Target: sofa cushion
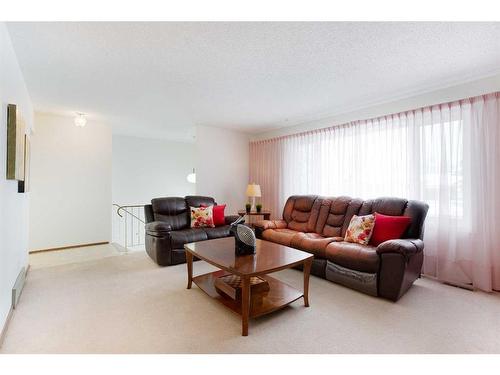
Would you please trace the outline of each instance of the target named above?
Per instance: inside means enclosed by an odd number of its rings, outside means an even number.
[[[290,246],[292,238],[300,232],[294,230],[288,229],[268,229],[262,232],[262,239],[281,244],[286,246]]]
[[[208,238],[207,234],[204,229],[200,228],[190,228],[186,229],[180,230],[170,232],[171,244],[172,249],[184,249],[184,244],[194,242],[201,241],[209,239]]]
[[[165,198],[157,198],[151,200],[154,216],[154,220],[164,222],[170,225],[174,231],[181,229],[188,228],[190,224],[190,217],[189,210],[184,198],[176,197],[167,197]]]
[[[203,205],[206,206],[211,206],[216,205],[214,198],[206,196],[186,196],[185,199],[187,206],[194,207],[199,207]]]
[[[329,202],[328,209],[326,215],[325,221],[322,227],[315,231],[321,234],[326,237],[339,237],[343,236],[342,229],[346,220],[350,220],[352,216],[345,218],[348,213],[352,198],[344,196],[339,197],[330,197],[325,199]]]
[[[328,198],[320,197],[316,199],[319,206],[317,210],[318,212],[317,219],[313,230],[308,232],[314,232],[321,235],[325,237],[332,237],[328,235],[323,235],[323,230],[327,221],[329,215],[331,204],[331,200]]]
[[[293,196],[289,197],[285,205],[283,213],[283,218],[287,223],[287,227],[290,229],[303,232],[312,232],[315,230],[316,224],[320,209],[321,201],[317,200],[317,196],[313,195],[308,196]]]
[[[225,204],[221,205],[213,205],[212,208],[213,220],[214,226],[218,226],[225,225],[225,215],[224,213],[226,206]],[[201,203],[200,207],[202,208],[209,207],[206,205]],[[192,207],[189,208],[192,210]]]
[[[316,233],[305,233],[299,232],[294,237],[293,235],[290,246],[305,251],[312,254],[316,257],[326,259],[326,246],[330,243],[334,241],[341,241],[344,239],[340,237],[324,237]]]
[[[377,198],[378,199],[368,200],[364,201],[359,211],[358,215],[364,215],[371,214],[377,212],[385,215],[396,216],[401,216],[404,212],[408,203],[407,199],[387,197]]]
[[[213,208],[213,216],[214,224],[216,227],[225,225],[225,215],[224,213],[226,206],[225,204],[221,205],[214,205]]]
[[[376,247],[354,243],[342,242],[332,242],[326,246],[326,258],[338,265],[358,271],[372,273],[378,272],[379,266],[379,257],[376,251]]]
[[[383,215],[376,212],[375,214],[375,225],[370,242],[371,245],[376,246],[386,241],[394,239],[400,239],[410,224],[412,218],[404,216],[395,216]]]
[[[211,227],[215,227],[213,219],[213,206],[203,206],[199,207],[190,207],[191,221],[191,228]]]
[[[229,234],[230,229],[230,225],[225,225],[221,226],[218,226],[214,228],[203,228],[208,237],[208,239],[213,239],[227,237],[231,234]]]
[[[286,229],[287,227],[287,222],[283,220],[259,220],[254,223],[254,226],[263,229],[261,230],[272,229]]]
[[[370,215],[360,216],[354,215],[350,223],[348,228],[344,239],[346,242],[357,243],[364,245],[368,245],[369,242],[372,235],[375,224],[375,215]]]
[[[345,237],[348,227],[353,216],[358,214],[363,203],[364,202],[360,199],[352,199],[349,204],[345,213],[343,227],[342,225],[340,237]]]

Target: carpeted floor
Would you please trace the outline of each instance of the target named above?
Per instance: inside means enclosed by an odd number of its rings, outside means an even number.
[[[500,352],[500,295],[469,291],[441,284],[426,278],[418,280],[412,289],[397,303],[371,297],[315,277],[311,277],[310,294],[311,308],[304,308],[302,300],[279,312],[251,321],[249,337],[240,336],[241,323],[239,317],[209,298],[195,286],[190,290],[186,290],[186,265],[162,268],[156,266],[143,251],[77,263],[31,269],[20,303],[11,321],[1,353],[496,353]],[[285,270],[275,275],[300,289],[302,285],[302,273],[295,270]],[[194,266],[195,274],[213,269],[208,265],[197,261]]]
[[[66,249],[31,253],[29,257],[30,268],[31,270],[36,269],[62,265],[67,264],[84,262],[101,259],[110,256],[120,255],[120,247],[110,244],[103,244],[101,245],[88,246]]]

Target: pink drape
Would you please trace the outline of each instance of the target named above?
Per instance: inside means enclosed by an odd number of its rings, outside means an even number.
[[[357,121],[324,129],[250,143],[250,180],[261,185],[263,206],[271,210],[275,219],[280,217],[286,198],[293,194],[347,195],[368,198],[380,196],[400,196],[429,202],[430,210],[426,223],[424,272],[439,279],[460,284],[470,284],[485,291],[500,290],[500,231],[496,227],[500,222],[500,92],[367,120]]]

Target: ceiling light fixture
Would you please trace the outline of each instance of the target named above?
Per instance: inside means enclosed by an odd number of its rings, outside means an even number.
[[[74,124],[78,127],[83,127],[86,125],[87,121],[86,115],[83,113],[77,113],[77,115],[74,119]]]

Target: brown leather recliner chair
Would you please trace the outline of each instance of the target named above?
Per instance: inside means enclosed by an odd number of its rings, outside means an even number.
[[[146,231],[145,240],[146,252],[159,266],[167,266],[174,265],[186,262],[184,246],[187,243],[231,236],[229,224],[236,220],[240,216],[225,216],[225,225],[212,228],[190,228],[190,211],[189,207],[198,207],[202,205],[216,205],[215,200],[211,197],[199,196],[186,196],[185,198],[179,197],[175,197],[157,198],[152,200],[150,205],[145,205]]]
[[[313,254],[314,258],[311,273],[321,277],[366,293],[396,301],[406,292],[420,275],[423,261],[423,236],[424,222],[429,207],[426,203],[396,198],[381,198],[365,201],[348,197],[321,197],[307,194],[307,196],[290,196],[284,207],[282,220],[260,221],[255,224],[257,237],[266,240],[293,247]],[[398,216],[402,215],[411,217],[411,222],[402,239],[386,241],[377,246],[363,245],[345,242],[344,237],[353,215],[367,215],[375,212],[386,215]]]

